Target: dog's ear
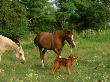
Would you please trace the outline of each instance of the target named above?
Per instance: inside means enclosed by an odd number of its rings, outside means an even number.
[[[69,58],[72,58],[72,54],[70,54]]]
[[[67,58],[70,58],[71,54],[70,56]]]

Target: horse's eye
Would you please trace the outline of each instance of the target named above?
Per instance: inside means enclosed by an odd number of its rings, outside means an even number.
[[[22,53],[19,53],[19,56],[22,56]]]

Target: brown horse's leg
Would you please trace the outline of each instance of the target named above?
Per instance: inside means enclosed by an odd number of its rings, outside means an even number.
[[[59,49],[55,48],[54,51],[58,56],[56,57],[61,58],[61,53],[62,49]]]
[[[45,48],[42,52],[42,49],[40,49],[40,56],[42,64],[43,69],[44,67],[44,55],[47,50]]]

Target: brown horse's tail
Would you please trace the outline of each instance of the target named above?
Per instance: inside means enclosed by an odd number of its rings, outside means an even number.
[[[39,34],[38,32],[35,38],[34,37],[34,42],[35,46],[38,46],[39,38]]]

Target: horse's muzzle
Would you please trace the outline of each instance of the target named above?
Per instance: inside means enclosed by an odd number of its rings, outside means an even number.
[[[21,63],[24,64],[25,64],[26,61],[22,60]]]

